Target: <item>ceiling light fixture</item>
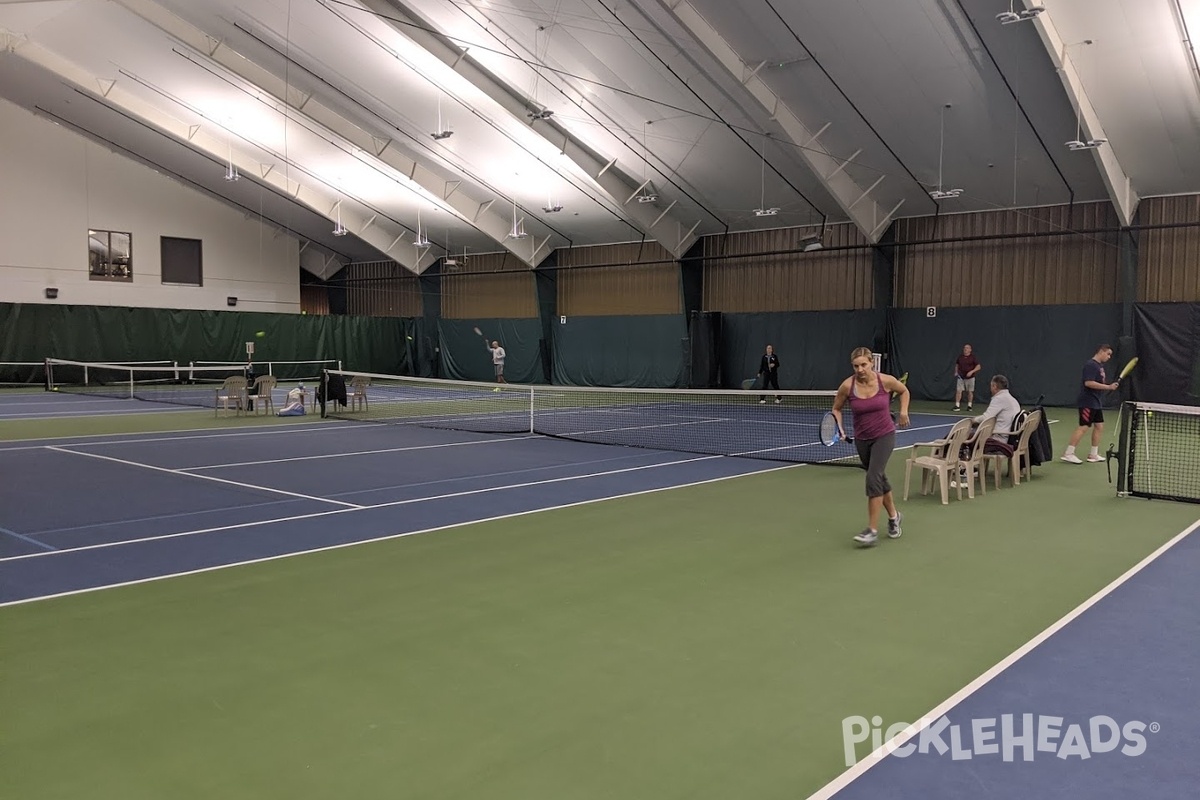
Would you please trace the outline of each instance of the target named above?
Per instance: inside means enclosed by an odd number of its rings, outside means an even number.
[[[654,123],[646,120],[643,124],[643,181],[636,193],[636,199],[639,204],[647,204],[657,202],[658,196],[653,187],[652,182],[647,176],[648,163],[649,159],[647,126]]]
[[[1104,138],[1083,138],[1082,123],[1082,85],[1076,101],[1077,121],[1076,137],[1064,143],[1070,151],[1079,151],[1097,149],[1108,141]],[[1086,39],[1072,45],[1064,45],[1064,61],[1070,57],[1068,51],[1070,47],[1078,45],[1087,46],[1093,44],[1093,40]],[[1078,77],[1082,83],[1082,74]]]
[[[555,113],[551,110],[547,109],[542,109],[538,111],[527,111],[527,115],[531,121],[547,120]]]
[[[823,249],[823,230],[821,234],[812,234],[802,237],[800,241],[801,248],[803,252],[810,252]]]
[[[227,166],[227,170],[224,177],[226,181],[231,182],[237,181],[240,176],[237,169],[232,160],[232,144],[230,140],[229,145],[229,154]]]
[[[1034,19],[1047,9],[1042,6],[1035,6],[1019,11],[1015,11],[1015,0],[1010,0],[1010,10],[996,15],[996,19],[1003,25],[1011,24],[1023,21],[1029,21]]]
[[[525,239],[528,235],[524,229],[524,218],[518,221],[517,216],[517,206],[514,197],[513,204],[513,221],[512,228],[505,238],[518,239]]]
[[[944,124],[945,110],[950,108],[951,104],[948,103],[943,105],[941,112],[939,152],[939,172],[937,189],[929,192],[930,197],[936,201],[946,199],[951,199],[959,197],[964,190],[960,188],[944,189],[943,184],[944,133]]]
[[[754,210],[755,217],[767,217],[777,215],[780,209],[777,207],[772,207],[768,208],[765,203],[765,152],[766,140],[769,134],[764,131],[763,136],[763,145],[760,151],[760,207]]]
[[[421,211],[418,207],[418,223],[416,235],[413,246],[419,249],[431,247],[431,243],[428,238],[422,227],[421,218]]]
[[[335,207],[336,215],[336,225],[332,232],[334,236],[346,236],[349,232],[347,228],[342,224],[340,209],[342,201],[339,197]]]
[[[430,134],[433,139],[438,141],[446,139],[453,135],[451,127],[447,124],[443,124],[442,111],[442,98],[440,93],[438,99],[438,122],[436,132]]]

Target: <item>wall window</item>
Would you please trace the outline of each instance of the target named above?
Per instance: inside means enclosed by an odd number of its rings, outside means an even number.
[[[161,280],[163,284],[172,284],[202,286],[202,240],[162,236],[161,241]]]
[[[89,230],[89,279],[95,280],[132,282],[131,233],[99,230]]]

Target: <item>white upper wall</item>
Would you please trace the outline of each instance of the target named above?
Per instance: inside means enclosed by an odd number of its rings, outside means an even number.
[[[299,241],[263,222],[160,173],[6,101],[0,99],[0,302],[17,302],[228,310],[226,297],[237,296],[237,310],[300,313]],[[132,283],[89,280],[88,263],[88,229],[132,232]],[[164,285],[161,280],[160,245],[161,235],[202,240],[203,286]],[[46,287],[58,287],[58,300],[45,299]]]

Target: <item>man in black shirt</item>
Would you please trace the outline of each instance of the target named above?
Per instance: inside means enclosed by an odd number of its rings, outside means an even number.
[[[780,390],[778,379],[779,358],[775,353],[772,345],[768,344],[760,362],[758,374],[763,380],[763,390],[773,387],[776,391]],[[766,395],[760,395],[759,404],[766,404]],[[775,399],[776,404],[781,403],[782,397],[777,395]]]

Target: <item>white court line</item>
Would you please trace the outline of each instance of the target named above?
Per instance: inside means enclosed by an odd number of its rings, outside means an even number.
[[[826,446],[820,442],[809,442],[807,443],[791,445],[760,449],[731,454],[733,456],[741,456],[753,454],[808,447],[821,446]],[[937,430],[947,427],[944,425],[926,426],[915,428],[897,428],[896,433],[912,433],[929,430]],[[907,445],[894,448],[894,450],[910,449],[915,445]]]
[[[365,508],[360,505],[332,499],[291,492],[283,490],[203,475],[198,475],[180,470],[167,468],[91,453],[82,452],[51,445],[44,449],[96,459],[104,460],[130,466],[203,480],[215,482],[253,490],[285,495],[298,498],[344,506],[356,509]]]
[[[194,429],[185,429],[156,432],[139,431],[126,434],[114,433],[88,434],[72,436],[40,437],[13,441],[32,442],[55,441],[73,447],[119,444],[218,438],[235,438],[247,436],[306,433],[306,432],[353,429],[362,427],[362,423],[353,423],[341,424],[320,422],[314,427],[295,427],[283,424],[263,429],[248,430],[241,428],[200,428],[194,430],[195,435],[168,436],[159,434],[187,434]],[[0,441],[0,452],[43,449],[47,446],[43,444],[20,445],[9,447]],[[77,439],[98,439],[102,437],[135,437],[142,436],[146,438],[112,438],[100,441],[73,441]],[[204,433],[214,431],[237,431],[234,433]]]
[[[65,394],[56,394],[52,397],[42,390],[41,394],[35,395],[31,393],[26,396],[36,396],[43,399],[32,401],[10,401],[0,398],[0,410],[16,406],[45,407],[49,405],[60,404],[64,406],[82,406],[87,403],[99,406],[110,405],[115,401],[120,402],[138,402],[143,405],[140,401],[131,401],[127,398],[99,398]]]
[[[339,509],[280,518],[233,524],[107,543],[102,543],[41,554],[29,554],[0,558],[0,562],[16,561],[38,556],[45,556],[122,546],[130,544],[157,541],[248,527],[261,524],[265,525],[343,513],[350,511],[379,509],[432,501],[437,501],[487,493],[591,478],[720,458],[725,456],[703,456],[699,457],[599,472],[468,490],[433,496],[413,498],[370,505],[343,504],[352,508]]]
[[[192,408],[149,408],[145,409],[115,410],[109,411],[93,411],[81,413],[65,412],[56,412],[34,413],[25,412],[10,414],[0,409],[0,421],[7,420],[60,419],[74,419],[129,415],[159,414],[166,413],[193,413],[199,409]]]
[[[123,582],[119,583],[0,603],[0,607],[26,604],[46,600],[153,582],[162,580],[329,551],[474,525],[598,503],[685,488],[794,468],[802,465],[791,464],[757,471],[717,477],[689,483],[613,495],[523,511],[401,533],[390,534],[357,541],[337,544],[260,558]],[[347,510],[335,510],[306,516],[322,516],[343,513]],[[284,520],[276,520],[267,522],[283,522],[307,517],[295,517]],[[258,523],[249,523],[232,527],[244,527]],[[13,557],[2,561],[15,560],[22,557]],[[61,553],[74,551],[56,551]]]
[[[698,418],[691,421],[683,422],[660,423],[644,425],[581,431],[572,431],[553,435],[567,438],[589,434],[663,428],[690,425],[719,423],[731,421],[719,418]]]
[[[423,450],[465,446],[504,443],[526,439],[546,438],[540,434],[504,438],[472,440],[470,441],[400,447],[383,449],[324,454],[245,462],[238,462],[190,467],[180,467],[179,471],[192,473],[204,470],[219,469],[231,467],[252,466],[334,458]]]
[[[1200,529],[1200,520],[1192,524],[1074,609],[923,716],[906,731],[881,746],[811,796],[807,800],[827,800],[884,759],[884,757],[945,715],[954,707],[978,690],[1125,583],[1188,535]]]

